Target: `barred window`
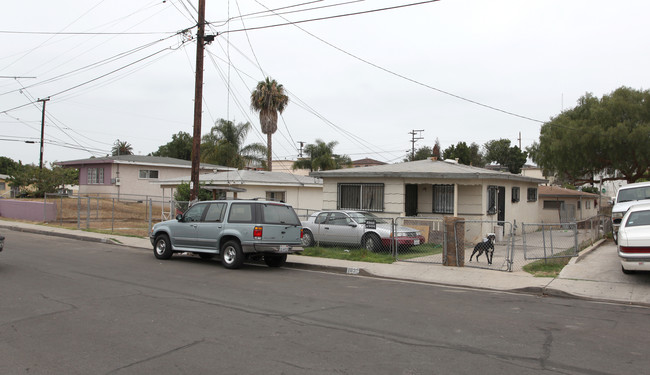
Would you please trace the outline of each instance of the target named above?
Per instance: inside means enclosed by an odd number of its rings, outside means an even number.
[[[433,185],[433,213],[449,214],[453,214],[454,206],[454,185]]]
[[[273,201],[286,202],[286,192],[282,191],[266,191],[266,199],[270,201]]]
[[[158,179],[159,170],[139,170],[139,178],[144,179]]]
[[[564,203],[563,201],[549,201],[545,200],[544,202],[543,200],[543,209],[561,209]]]
[[[360,183],[356,184],[340,183],[338,186],[338,193],[337,208],[340,209],[356,210],[377,211],[383,211],[384,207],[384,184],[368,184]]]
[[[488,207],[487,214],[489,215],[493,215],[497,213],[497,194],[498,190],[497,186],[488,186]]]
[[[512,187],[512,197],[511,199],[512,203],[515,203],[520,201],[520,188],[518,187]]]
[[[103,184],[104,182],[104,168],[88,168],[87,171],[87,184]]]
[[[527,191],[527,201],[529,202],[533,202],[537,201],[537,188],[528,188]]]

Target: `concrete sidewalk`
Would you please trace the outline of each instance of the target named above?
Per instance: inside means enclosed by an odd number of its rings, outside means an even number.
[[[404,262],[399,261],[392,264],[385,264],[349,261],[296,255],[289,255],[286,267],[332,272],[452,286],[563,297],[569,297],[616,303],[650,306],[650,274],[625,275],[621,272],[615,245],[611,242],[601,242],[581,252],[579,258],[573,258],[557,278],[537,278],[525,272],[507,272],[464,267],[446,267],[439,264]],[[5,236],[10,236],[6,229],[89,241],[107,243],[138,248],[152,252],[152,246],[148,238],[130,237],[66,229],[50,226],[4,220],[0,220],[0,228]]]

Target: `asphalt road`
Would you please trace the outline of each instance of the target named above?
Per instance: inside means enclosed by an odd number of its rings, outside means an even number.
[[[239,270],[225,270],[218,261],[203,261],[198,258],[177,256],[168,261],[157,261],[151,251],[11,231],[6,233],[6,248],[0,255],[0,374],[547,374],[644,374],[650,366],[650,309],[585,301],[462,289],[353,276],[249,265]]]

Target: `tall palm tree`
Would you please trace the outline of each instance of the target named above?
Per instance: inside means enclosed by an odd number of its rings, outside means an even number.
[[[120,141],[118,138],[113,145],[112,150],[112,156],[127,155],[133,155],[133,148],[131,144],[130,144],[126,141]]]
[[[279,84],[273,79],[266,77],[265,81],[260,81],[251,95],[251,109],[255,112],[259,112],[261,128],[262,132],[267,135],[267,170],[272,171],[272,136],[277,130],[278,113],[282,113],[288,104],[289,99],[285,92],[283,85]]]
[[[340,155],[334,154],[333,149],[338,143],[337,141],[333,141],[326,143],[320,139],[316,139],[315,144],[309,144],[305,146],[304,151],[308,156],[308,158],[301,159],[293,163],[292,169],[308,169],[311,171],[316,171],[338,169],[351,165],[351,159],[346,155]]]
[[[247,135],[251,128],[251,123],[240,123],[236,125],[231,121],[219,119],[211,129],[209,133],[203,136],[202,140],[201,149],[202,161],[209,163],[242,169],[251,163],[259,163],[264,165],[264,156],[266,153],[266,147],[260,143],[255,143],[244,146]]]

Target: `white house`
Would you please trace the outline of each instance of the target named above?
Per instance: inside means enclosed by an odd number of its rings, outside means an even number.
[[[598,208],[599,196],[595,194],[553,186],[539,186],[539,200],[540,218],[542,222],[549,223],[560,223],[584,220],[598,215]]]
[[[299,214],[308,210],[320,210],[322,206],[322,180],[318,178],[282,172],[274,172],[247,170],[233,170],[221,172],[202,174],[198,177],[202,188],[218,193],[225,193],[227,198],[250,199],[257,198],[287,202],[293,206]],[[190,175],[170,179],[158,180],[157,185],[164,190],[171,189],[163,194],[166,196],[173,196],[173,190],[180,184],[189,182]]]

